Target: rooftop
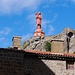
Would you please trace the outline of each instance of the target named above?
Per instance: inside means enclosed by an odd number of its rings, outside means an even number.
[[[42,51],[34,50],[18,50],[13,48],[9,49],[11,48],[7,49],[9,48],[0,48],[0,51],[4,51],[3,50],[7,52],[9,51],[13,52],[11,51],[17,52],[21,52],[25,55],[24,56],[36,58],[46,59],[59,60],[74,60],[75,62],[75,54],[65,53],[54,53]]]

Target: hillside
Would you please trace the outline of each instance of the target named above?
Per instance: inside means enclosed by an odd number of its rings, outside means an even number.
[[[37,37],[35,36],[31,37],[28,41],[27,39],[22,46],[23,46],[23,49],[28,50],[32,50],[30,49],[35,50],[46,51],[46,48],[45,47],[47,42],[52,42],[50,41],[56,39],[60,40],[64,40],[64,52],[65,52],[69,51],[67,52],[72,53],[75,51],[75,30],[74,30],[70,28],[65,28],[60,34],[52,36],[43,36],[39,37],[41,36]]]

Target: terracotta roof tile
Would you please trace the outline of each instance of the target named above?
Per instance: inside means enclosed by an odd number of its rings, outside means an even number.
[[[60,56],[73,57],[75,57],[75,54],[67,53],[54,53],[42,51],[34,50],[24,50],[25,52],[32,53],[45,55],[49,55]]]
[[[36,50],[23,50],[26,52],[38,54],[51,54],[51,52],[40,51]]]
[[[75,57],[75,54],[68,53],[64,53],[63,56],[74,57]]]

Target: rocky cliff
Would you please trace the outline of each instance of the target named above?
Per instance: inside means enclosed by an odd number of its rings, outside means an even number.
[[[30,49],[35,50],[37,50],[46,51],[45,46],[45,45],[47,41],[50,42],[51,42],[51,40],[57,39],[64,40],[64,52],[66,52],[73,53],[75,50],[75,30],[74,30],[70,28],[65,28],[60,34],[52,36],[48,36],[36,37],[32,37],[28,40],[25,41],[23,45],[23,49],[28,50],[32,50]]]

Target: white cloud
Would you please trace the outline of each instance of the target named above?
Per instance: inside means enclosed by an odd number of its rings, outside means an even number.
[[[30,34],[24,35],[22,36],[22,40],[21,41],[23,42],[31,37],[33,34],[29,33]]]
[[[48,28],[47,35],[53,35],[54,30],[55,30],[53,26],[51,25],[49,25]]]
[[[71,0],[71,2],[74,6],[75,4],[75,0]]]
[[[27,16],[27,20],[30,22],[28,22],[32,32],[33,31],[36,29],[36,24],[35,13],[34,12],[30,14]]]
[[[45,18],[42,22],[42,26],[43,30],[49,32],[46,34],[50,34],[48,33],[52,34],[54,31],[54,29],[52,25],[53,22],[56,21],[56,20],[58,16],[58,14],[57,13],[53,13],[53,17],[52,20],[45,20]]]
[[[6,14],[12,13],[21,12],[23,10],[27,9],[31,10],[35,9],[41,4],[42,5],[43,3],[43,6],[52,6],[50,5],[57,6],[55,5],[59,6],[57,5],[64,6],[68,6],[68,2],[74,2],[75,4],[75,0],[0,0],[0,13],[8,13]]]
[[[0,42],[6,39],[3,37],[1,37],[0,40]]]
[[[0,31],[0,35],[7,35],[11,32],[11,28],[7,27],[6,27],[1,30]]]
[[[45,27],[47,25],[49,25],[55,21],[56,21],[56,20],[58,16],[58,14],[56,13],[50,12],[53,13],[52,17],[54,17],[50,20],[47,20],[43,19],[42,22],[42,26]]]
[[[42,25],[43,31],[47,32],[46,33],[46,35],[52,35],[54,31],[54,27],[51,25],[51,21],[45,20],[43,20]]]
[[[42,23],[43,26],[51,22],[47,20],[43,20]]]
[[[28,21],[31,21],[29,22],[31,25],[35,24],[35,13],[32,13],[27,16]]]
[[[70,3],[75,3],[75,0],[47,0],[43,2],[44,6],[44,8],[48,8],[52,7],[56,6],[54,7],[59,6],[64,7],[68,7],[72,4]]]
[[[52,25],[50,25],[50,31],[54,31],[54,29]]]
[[[43,1],[43,3],[52,4],[56,3],[57,0],[47,0]]]
[[[49,26],[50,22],[49,20],[42,20],[42,28],[45,30],[48,24]]]
[[[70,0],[73,2],[75,2],[75,0]]]
[[[59,14],[55,13],[54,12],[52,20],[49,21],[52,23],[57,19],[58,15]]]
[[[40,0],[0,0],[0,12],[3,13],[9,13],[18,12],[24,9],[28,9],[29,7],[29,10],[37,8],[38,4],[39,6]]]

